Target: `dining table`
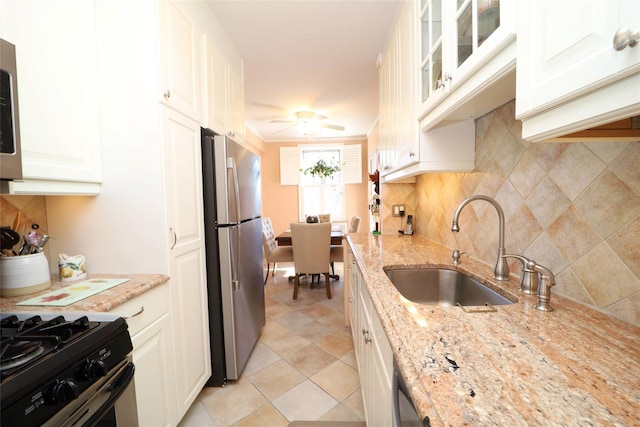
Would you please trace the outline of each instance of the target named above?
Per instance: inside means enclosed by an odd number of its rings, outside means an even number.
[[[275,238],[279,246],[292,246],[291,231],[289,230],[285,230],[277,236]],[[342,241],[345,236],[343,230],[331,230],[331,245],[342,245]]]

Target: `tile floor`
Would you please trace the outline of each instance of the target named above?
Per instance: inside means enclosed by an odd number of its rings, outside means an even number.
[[[275,278],[270,275],[265,288],[266,302],[266,324],[240,379],[220,388],[206,387],[180,423],[179,427],[200,427],[255,426],[284,427],[293,420],[354,421],[364,421],[362,398],[350,328],[344,326],[343,307],[343,274],[341,264],[336,263],[336,273],[340,275],[340,280],[331,282],[333,298],[327,300],[324,285],[310,290],[308,282],[302,283],[296,302],[292,298],[293,284],[286,279],[293,274],[293,264],[279,263]]]

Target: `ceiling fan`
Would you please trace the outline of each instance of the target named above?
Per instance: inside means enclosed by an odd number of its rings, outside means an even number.
[[[298,127],[301,133],[306,136],[313,135],[319,128],[326,128],[340,131],[344,131],[346,127],[338,125],[324,122],[327,118],[326,116],[317,114],[311,111],[300,111],[295,113],[295,119],[291,119],[285,120],[281,119],[275,120],[271,120],[270,123],[289,123],[293,125],[274,133],[279,133],[285,131],[294,127]]]

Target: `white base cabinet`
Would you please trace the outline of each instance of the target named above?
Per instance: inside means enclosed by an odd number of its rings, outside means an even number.
[[[201,132],[199,124],[176,112],[165,108],[163,112],[163,134],[165,186],[165,211],[167,220],[169,248],[169,274],[172,279],[171,294],[171,305],[173,337],[175,352],[175,364],[174,369],[179,419],[185,414],[211,375],[211,364],[209,339],[205,255],[201,155]]]
[[[620,0],[609,1],[591,0],[569,0],[563,1],[542,0],[519,3],[517,39],[517,79],[516,118],[523,121],[523,138],[533,141],[542,141],[640,114],[640,47],[627,47],[618,51],[613,48],[614,35],[619,28],[625,26],[636,31],[640,31],[640,3],[636,1]]]
[[[372,302],[350,247],[348,251],[349,285],[349,313],[362,391],[366,422],[370,426],[391,426],[393,414],[392,380],[393,370],[393,353]]]
[[[176,416],[175,393],[171,376],[174,365],[172,351],[170,344],[171,325],[169,311],[169,283],[159,286],[115,308],[111,312],[126,318],[133,344],[133,350],[132,357],[135,368],[134,378],[139,425],[143,427],[149,426],[168,426],[175,425]]]

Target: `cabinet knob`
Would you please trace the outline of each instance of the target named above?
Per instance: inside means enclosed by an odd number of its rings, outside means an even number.
[[[614,36],[613,42],[613,46],[616,51],[622,51],[628,46],[631,48],[636,46],[640,40],[640,30],[632,30],[625,26],[619,28],[616,32]]]
[[[166,90],[163,94],[163,95],[166,101],[167,100],[169,99],[171,95],[169,90]]]

